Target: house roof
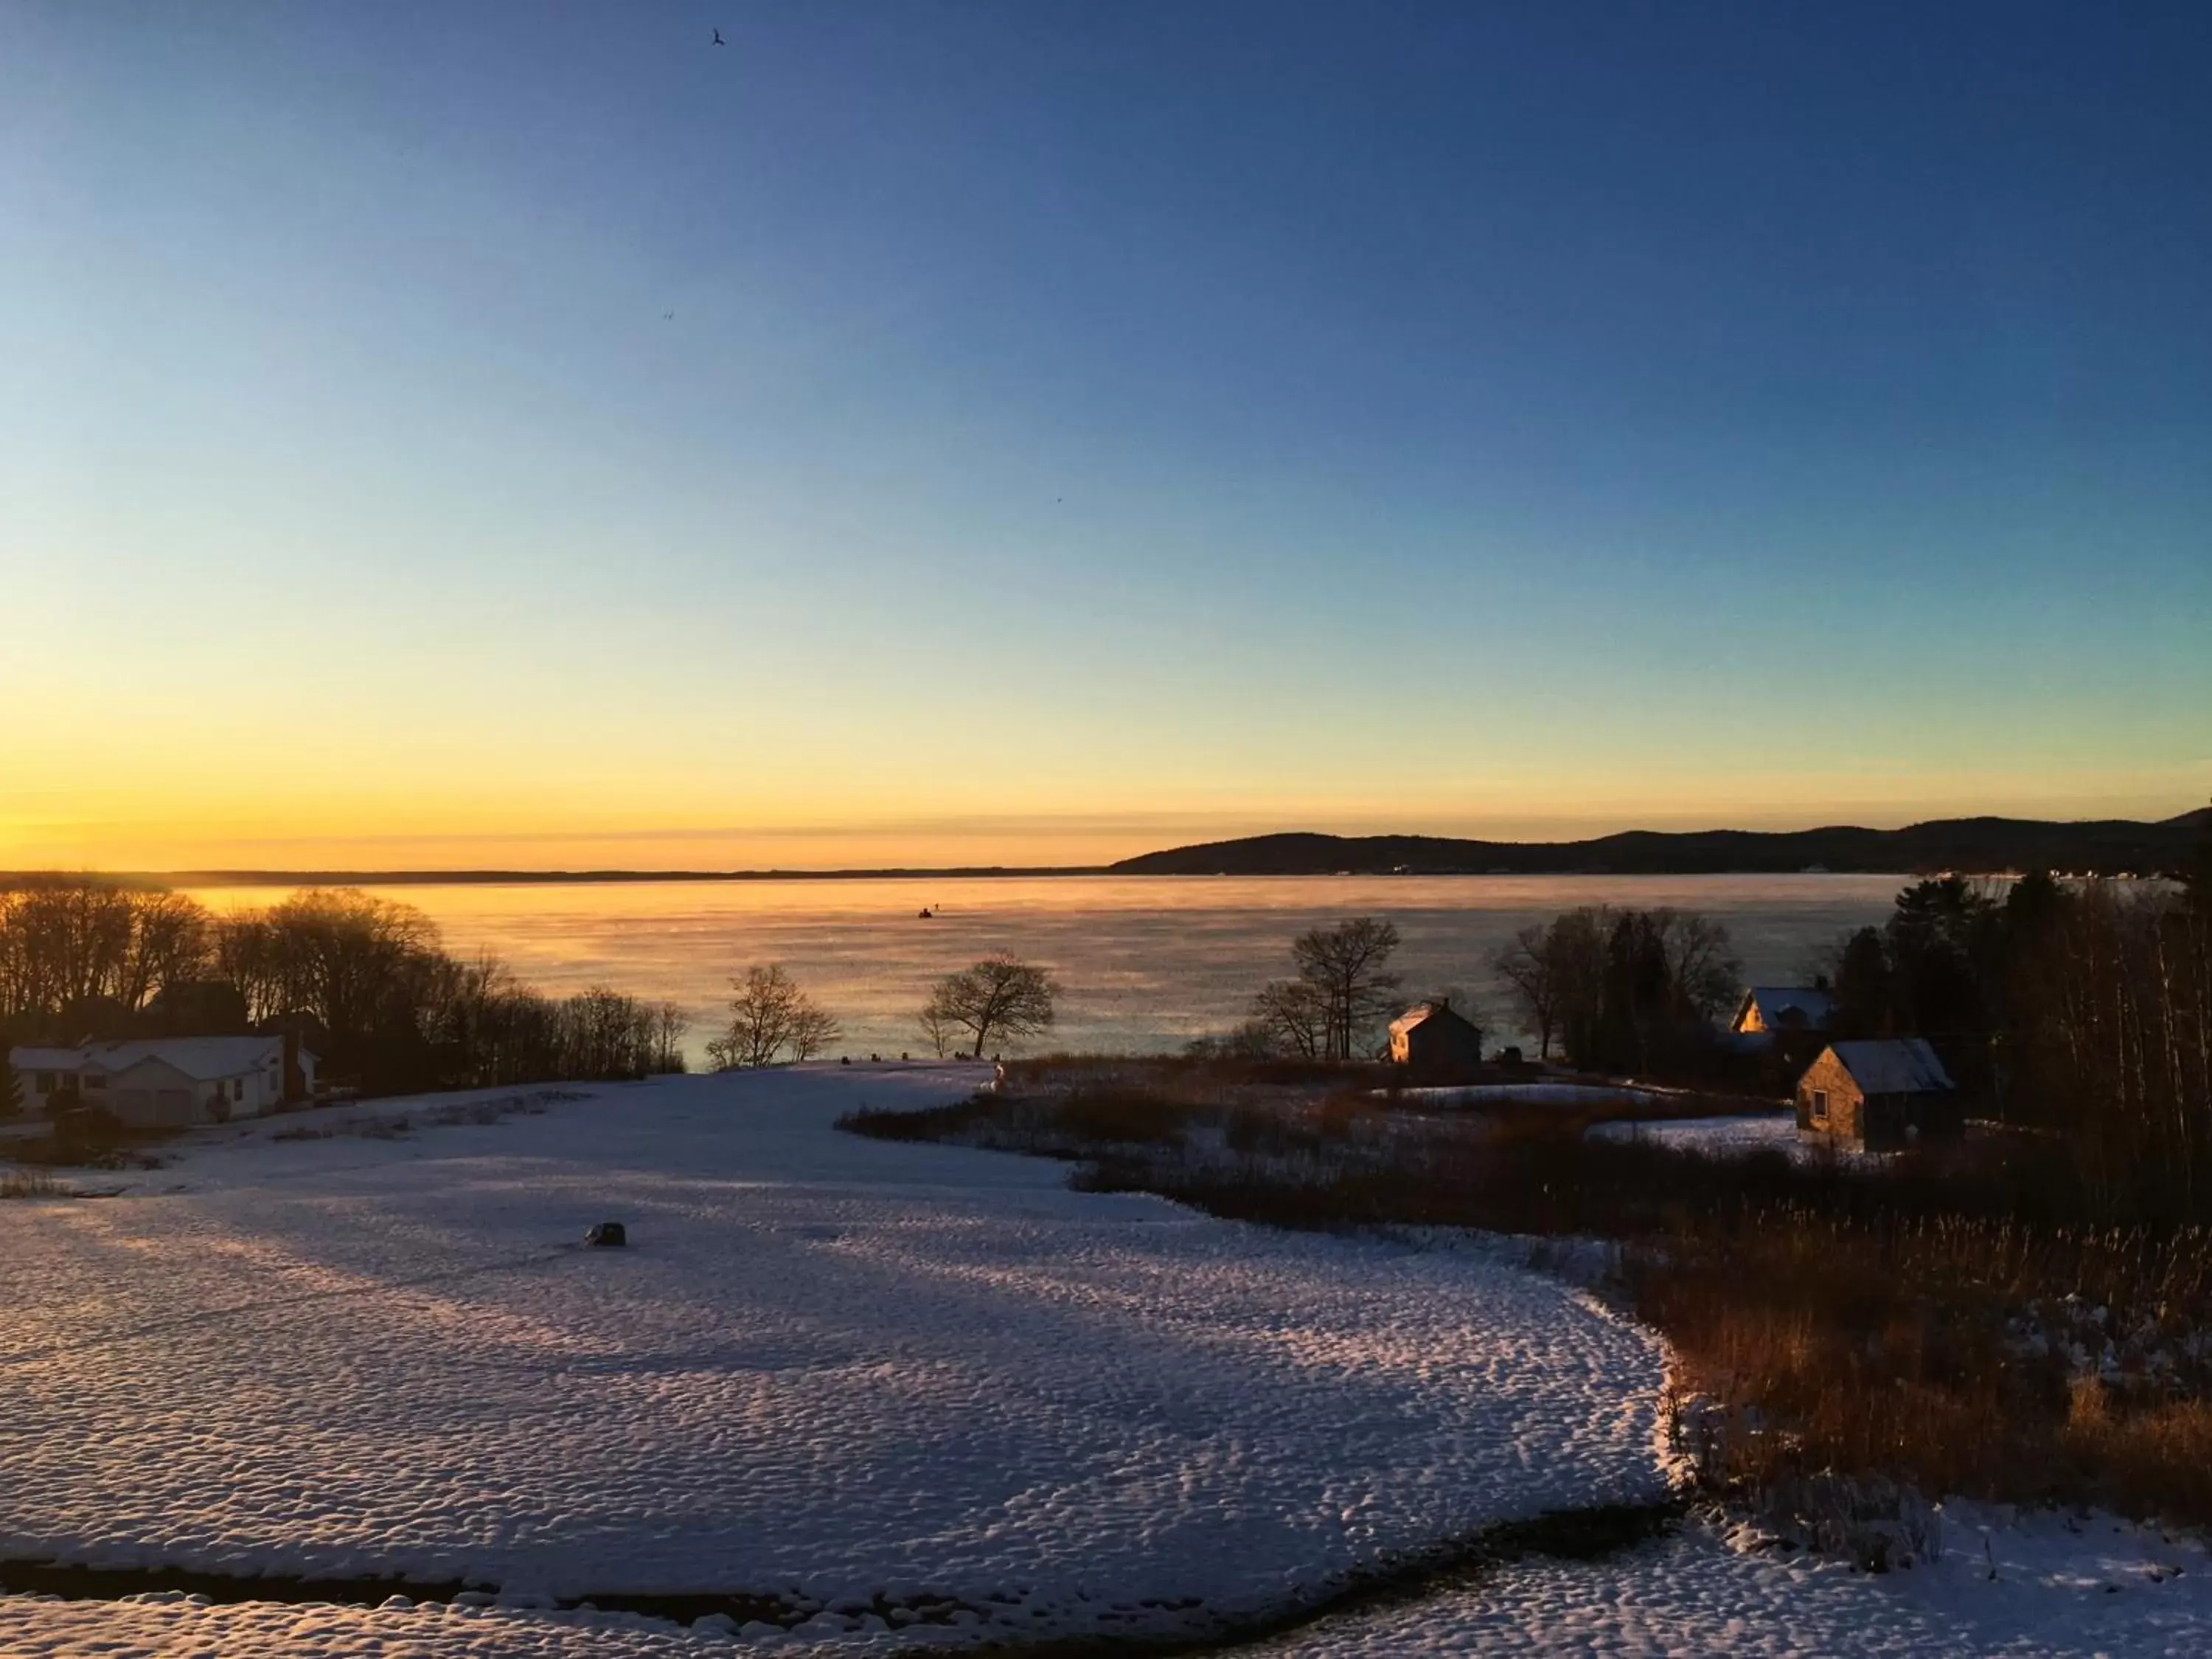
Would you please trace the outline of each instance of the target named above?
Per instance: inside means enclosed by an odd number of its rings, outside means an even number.
[[[9,1065],[18,1071],[56,1071],[76,1070],[82,1062],[82,1052],[73,1048],[24,1045],[9,1050],[8,1059]]]
[[[1931,1045],[1923,1038],[1845,1041],[1831,1044],[1829,1048],[1861,1090],[1868,1095],[1946,1091],[1956,1087]]]
[[[1747,990],[1735,1022],[1740,1027],[1747,1012],[1755,1006],[1762,1025],[1768,1028],[1786,1028],[1793,1023],[1785,1011],[1796,1009],[1806,1029],[1823,1029],[1830,1024],[1832,1004],[1832,993],[1820,988],[1789,987],[1753,987]]]
[[[86,1065],[110,1073],[119,1073],[148,1060],[159,1060],[195,1080],[205,1081],[255,1072],[283,1058],[283,1038],[271,1036],[240,1036],[191,1037],[94,1042],[82,1049]]]
[[[1433,1019],[1444,1018],[1473,1029],[1472,1023],[1467,1020],[1446,1002],[1417,1004],[1391,1023],[1389,1031],[1395,1036],[1407,1032]]]

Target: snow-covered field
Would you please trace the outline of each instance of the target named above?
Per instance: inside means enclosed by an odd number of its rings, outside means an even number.
[[[1626,1101],[1665,1102],[1687,1092],[1639,1085],[1546,1081],[1518,1083],[1428,1086],[1374,1091],[1376,1096],[1413,1105],[1444,1109],[1504,1104],[1543,1104],[1569,1106],[1601,1106]]]
[[[1832,1156],[1826,1146],[1801,1138],[1792,1113],[1779,1111],[1692,1119],[1615,1121],[1592,1126],[1586,1133],[1589,1139],[1638,1139],[1715,1156],[1737,1156],[1759,1151],[1782,1151],[1794,1157]]]
[[[1383,1659],[1384,1656],[1804,1656],[1866,1655],[1875,1659],[2036,1659],[2098,1655],[2112,1659],[2199,1659],[2212,1650],[2212,1556],[2199,1544],[2124,1523],[2043,1514],[2014,1519],[1983,1506],[1953,1504],[1945,1518],[1942,1559],[1911,1571],[1870,1577],[1838,1561],[1745,1549],[1745,1539],[1702,1522],[1607,1562],[1524,1561],[1459,1589],[1374,1613],[1327,1620],[1249,1651],[1255,1659]]]
[[[972,1639],[1203,1630],[1210,1620],[1310,1601],[1357,1566],[1544,1510],[1656,1496],[1665,1486],[1654,1436],[1664,1357],[1656,1341],[1483,1240],[1322,1238],[1222,1224],[1146,1197],[1073,1194],[1054,1163],[836,1134],[841,1110],[957,1098],[972,1067],[833,1068],[340,1109],[201,1133],[117,1199],[0,1203],[0,1558],[134,1566],[472,1579],[502,1593],[355,1607],[0,1598],[0,1654],[387,1656],[391,1659],[690,1659],[752,1645],[825,1656]],[[1756,1552],[1702,1522],[1607,1562],[1528,1561],[1412,1601],[1320,1622],[1255,1652],[1341,1656],[1392,1654],[2201,1655],[2212,1650],[2212,1556],[2147,1530],[1954,1508],[1936,1565],[1873,1579],[1838,1564]],[[680,1591],[772,1597],[799,1611],[779,1624],[672,1623],[549,1605],[557,1596]],[[605,1218],[629,1224],[629,1249],[582,1249],[582,1229]]]
[[[956,1599],[1000,1635],[1188,1626],[1316,1594],[1353,1566],[1540,1510],[1657,1496],[1661,1345],[1568,1287],[1492,1261],[1219,1223],[1150,1198],[1070,1193],[1063,1165],[964,1150],[870,1141],[833,1132],[841,1110],[957,1098],[977,1081],[971,1067],[824,1068],[601,1088],[489,1123],[423,1127],[424,1103],[334,1110],[196,1136],[181,1158],[110,1200],[0,1205],[0,1558],[139,1567],[482,1581],[514,1596],[665,1592],[757,1593],[828,1609],[808,1636],[881,1630],[838,1601]],[[245,1626],[242,1610],[142,1606],[126,1617]],[[404,1639],[495,1615],[353,1613],[327,1620],[404,1618]],[[90,1604],[10,1603],[7,1616],[83,1625]],[[581,1231],[603,1218],[629,1224],[628,1250],[584,1249]],[[416,1126],[396,1139],[358,1133],[398,1114]]]
[[[1838,1562],[1747,1550],[1724,1530],[1701,1522],[1617,1559],[1595,1563],[1525,1560],[1449,1591],[1322,1621],[1239,1652],[1261,1659],[1395,1659],[1398,1656],[1637,1656],[1640,1659],[1711,1659],[1719,1655],[1824,1659],[1849,1654],[1895,1659],[2198,1659],[2212,1649],[2212,1553],[2149,1528],[2042,1515],[2015,1521],[1980,1507],[1953,1505],[1942,1560],[1913,1571],[1870,1577]],[[732,1651],[731,1635],[714,1626],[685,1630],[636,1618],[488,1607],[198,1607],[175,1596],[118,1604],[0,1599],[0,1651],[70,1658],[181,1653],[269,1656],[408,1656],[408,1659],[702,1659]],[[778,1643],[784,1652],[822,1651],[804,1632]]]

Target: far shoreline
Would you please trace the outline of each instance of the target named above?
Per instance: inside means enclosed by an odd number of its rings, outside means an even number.
[[[624,885],[826,881],[998,879],[1107,878],[1146,881],[1280,880],[1556,879],[1691,878],[1882,877],[1909,880],[1929,872],[1899,870],[1778,870],[1749,867],[1686,871],[1589,868],[1529,871],[1458,869],[1384,871],[1230,872],[1129,871],[1102,866],[898,867],[877,869],[701,871],[410,871],[255,870],[146,872],[47,870],[0,872],[0,890],[31,881],[87,877],[126,885],[201,890],[264,887],[543,886]],[[1992,870],[1954,872],[1980,878],[2012,880],[2023,872]]]
[[[0,888],[65,873],[127,884],[191,887],[529,885],[1086,878],[1605,877],[1847,875],[2014,878],[2034,869],[2062,877],[2179,877],[2212,845],[2212,806],[2158,821],[1978,818],[1925,821],[1888,830],[1841,824],[1794,830],[1627,831],[1578,842],[1494,842],[1416,835],[1349,836],[1292,830],[1147,852],[1102,865],[881,866],[827,869],[525,870],[513,868],[337,869],[225,868],[158,872],[0,872]]]

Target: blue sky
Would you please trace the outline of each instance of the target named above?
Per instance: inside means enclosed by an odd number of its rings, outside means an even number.
[[[1635,824],[1881,823],[1966,811],[2165,816],[2212,791],[2212,8],[2142,6],[828,4],[145,6],[22,0],[0,12],[0,614],[15,698],[0,732],[0,863],[733,863],[1095,856],[1273,826],[1570,835]]]

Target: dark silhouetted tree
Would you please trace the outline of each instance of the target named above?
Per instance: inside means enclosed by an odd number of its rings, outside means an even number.
[[[838,1036],[837,1022],[810,999],[779,963],[750,968],[742,980],[732,982],[737,994],[730,1005],[730,1022],[723,1035],[708,1044],[708,1053],[719,1069],[764,1066],[775,1063],[789,1049],[792,1060],[804,1060],[820,1052]]]
[[[1512,1003],[1523,1028],[1537,1033],[1540,1059],[1548,1061],[1565,988],[1565,976],[1559,951],[1554,947],[1554,929],[1534,924],[1518,930],[1511,942],[1494,953],[1492,963],[1494,973],[1510,987]]]
[[[1319,987],[1304,978],[1269,982],[1253,1000],[1250,1024],[1265,1033],[1267,1046],[1271,1051],[1306,1060],[1328,1058],[1330,1039],[1330,1011],[1327,998]]]
[[[1000,953],[938,981],[919,1018],[925,1036],[943,1051],[957,1031],[972,1034],[971,1056],[981,1059],[990,1042],[1016,1042],[1046,1030],[1054,1022],[1059,988],[1045,969]]]
[[[1348,1060],[1370,1048],[1376,1025],[1395,1010],[1402,976],[1387,967],[1401,940],[1395,924],[1370,916],[1344,921],[1333,928],[1313,928],[1293,941],[1291,952],[1300,980],[1319,998],[1323,1012],[1323,1058]]]
[[[1841,1038],[1867,1038],[1888,1035],[1893,1028],[1893,977],[1881,931],[1871,926],[1858,929],[1845,939],[1837,963],[1833,985],[1832,1033]]]

